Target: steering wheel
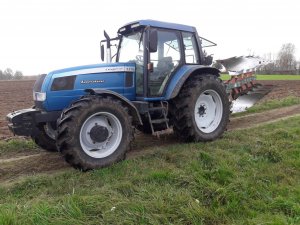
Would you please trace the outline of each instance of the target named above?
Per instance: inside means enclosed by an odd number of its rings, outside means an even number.
[[[138,63],[142,64],[143,62],[143,55],[136,55],[136,57],[137,63]]]

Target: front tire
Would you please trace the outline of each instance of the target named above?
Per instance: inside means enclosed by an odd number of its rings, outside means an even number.
[[[221,80],[217,76],[205,74],[206,75],[196,75],[187,80],[177,97],[172,102],[171,107],[171,112],[174,132],[181,140],[186,142],[197,141],[211,141],[216,139],[221,136],[226,129],[229,119],[230,109],[229,111],[230,106],[227,94]]]
[[[129,148],[133,138],[132,119],[128,112],[128,109],[117,99],[108,97],[92,96],[87,96],[75,102],[68,108],[64,110],[58,123],[58,127],[57,144],[59,149],[68,163],[77,168],[84,170],[95,169],[105,167],[124,159],[126,152]]]
[[[39,132],[36,134],[31,136],[32,140],[40,147],[45,150],[51,152],[55,152],[59,151],[57,150],[55,137],[56,133],[55,129],[54,129],[52,124],[48,123],[44,124],[40,124],[37,128]]]

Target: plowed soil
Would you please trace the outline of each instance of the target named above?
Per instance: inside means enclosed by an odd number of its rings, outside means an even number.
[[[59,153],[49,153],[42,150],[40,152],[31,150],[27,152],[23,150],[22,152],[18,153],[10,154],[0,157],[0,183],[10,183],[22,177],[39,173],[43,173],[50,174],[59,171],[72,169],[64,160]],[[5,119],[6,114],[14,110],[31,107],[33,105],[32,96],[32,87],[35,81],[7,81],[5,82],[0,82],[0,140],[8,140],[14,138],[7,128],[7,123]],[[237,118],[232,118],[227,130],[243,129],[261,124],[270,122],[295,115],[300,114],[300,105],[283,108]],[[135,158],[155,151],[155,147],[177,143],[179,142],[171,135],[158,139],[149,135],[137,133],[133,148],[128,154],[126,158]],[[274,85],[273,90],[260,101],[263,102],[272,99],[281,99],[290,96],[296,96],[300,97],[300,81],[261,81],[262,84]]]
[[[273,85],[274,87],[271,92],[267,95],[261,100],[259,101],[262,103],[269,100],[276,99],[280,99],[285,98],[289,96],[295,96],[300,97],[300,80],[291,81],[293,80],[286,81],[282,81],[276,80],[278,81],[259,81],[257,82],[263,85]]]
[[[0,140],[7,138],[12,136],[8,129],[7,128],[7,123],[5,119],[5,117],[8,113],[19,109],[28,108],[32,106],[33,106],[32,94],[32,90],[34,83],[35,82],[31,80],[27,81],[28,80],[24,81],[0,81]]]

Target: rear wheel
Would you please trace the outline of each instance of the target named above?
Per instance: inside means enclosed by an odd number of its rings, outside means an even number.
[[[53,152],[57,152],[56,142],[55,138],[56,134],[55,125],[54,125],[50,123],[45,123],[47,124],[42,124],[37,127],[37,128],[39,132],[36,134],[31,136],[31,137],[38,146],[46,150],[47,151]]]
[[[119,100],[108,97],[89,96],[81,99],[74,103],[67,109],[63,112],[58,124],[58,131],[57,142],[59,149],[62,153],[67,161],[76,168],[79,168],[83,170],[94,169],[108,166],[125,158],[126,152],[129,148],[133,138],[133,131],[131,123],[132,119],[128,112],[128,110]]]
[[[171,112],[174,129],[175,134],[183,141],[211,141],[221,136],[226,129],[229,118],[230,111],[229,108],[229,100],[222,82],[215,75],[197,75],[192,77],[185,83],[178,96],[173,100],[171,105],[172,107]]]

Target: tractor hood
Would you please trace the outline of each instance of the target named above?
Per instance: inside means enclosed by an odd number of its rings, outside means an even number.
[[[97,73],[97,74],[101,73],[122,72],[134,72],[135,70],[135,64],[133,63],[111,63],[107,64],[96,64],[73,67],[63,69],[52,71],[49,75],[51,74],[52,76],[57,77],[67,76],[76,75],[93,74]]]
[[[122,95],[131,100],[131,99],[135,98],[135,70],[136,66],[135,63],[110,63],[108,64],[98,64],[81,66],[52,71],[41,80],[36,82],[41,84],[39,88],[34,88],[34,100],[39,102],[39,95],[42,95],[39,105],[48,111],[61,110],[75,100],[86,94],[85,89],[104,89],[113,91]]]

